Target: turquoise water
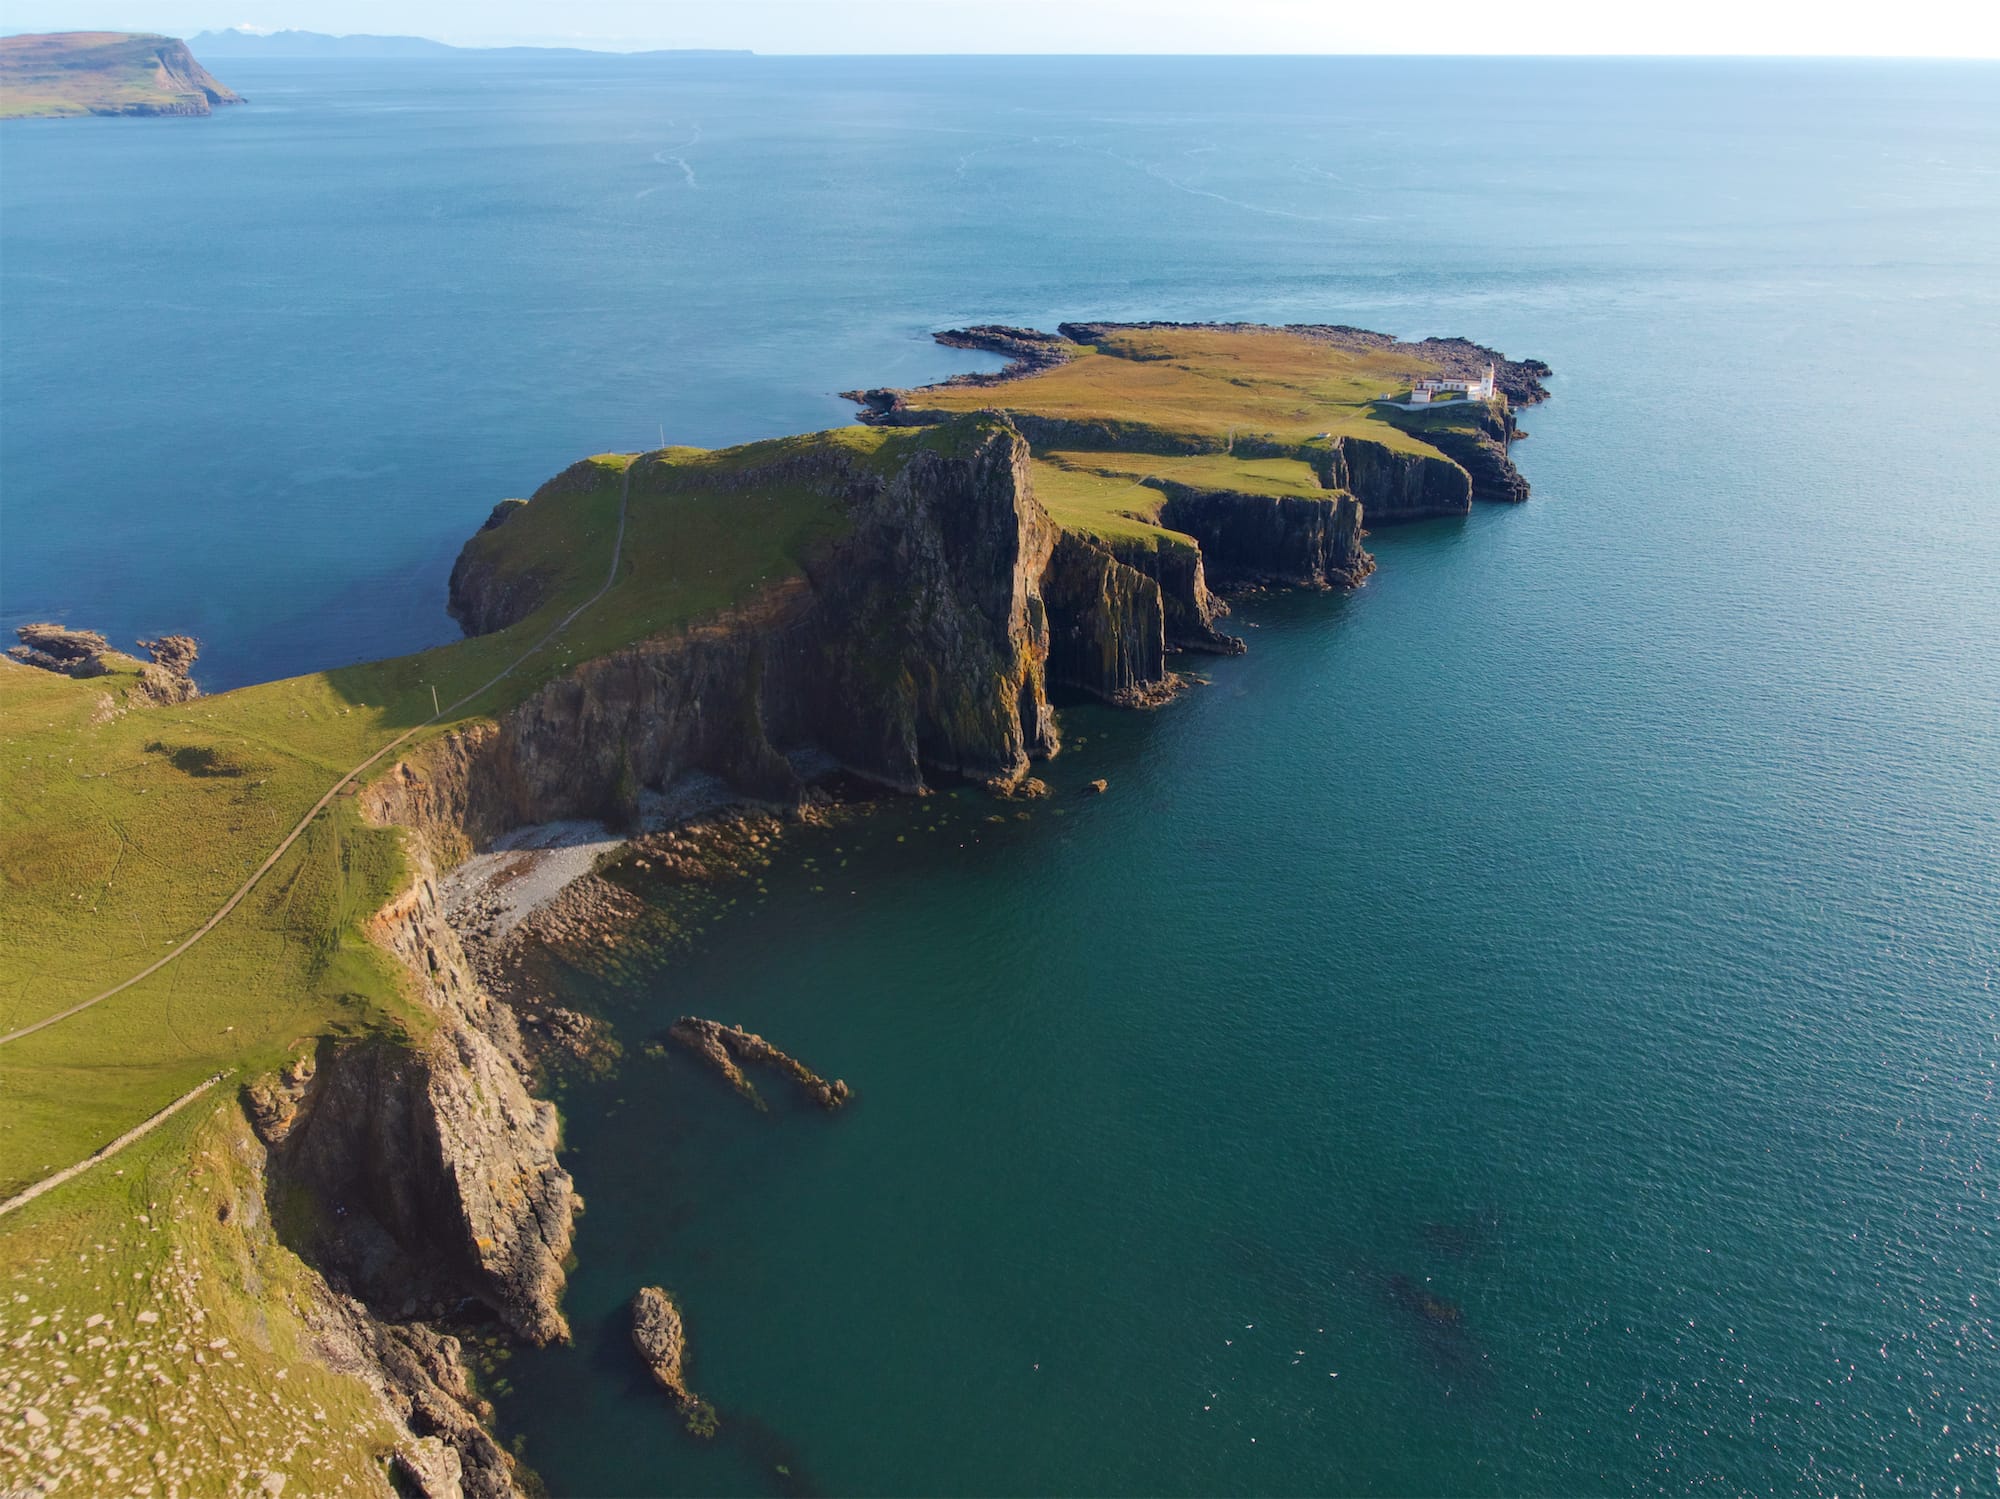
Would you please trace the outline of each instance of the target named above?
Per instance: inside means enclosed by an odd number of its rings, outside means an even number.
[[[995,827],[967,793],[789,839],[767,888],[619,986],[573,985],[628,1042],[620,1075],[564,1095],[573,1167],[588,1204],[569,1303],[576,1346],[511,1359],[501,1419],[557,1493],[1994,1492],[1999,1393],[2000,521],[1986,372],[2000,343],[2000,79],[1993,67],[919,60],[240,70],[257,106],[191,125],[31,127],[0,136],[1,610],[136,630],[195,625],[223,683],[444,637],[442,572],[461,533],[577,452],[657,440],[723,441],[839,418],[831,390],[964,366],[919,336],[937,323],[1145,315],[1341,319],[1412,335],[1462,332],[1556,367],[1555,399],[1525,416],[1530,505],[1375,535],[1380,571],[1358,594],[1246,603],[1248,657],[1195,663],[1211,683],[1152,716],[1071,706],[1053,801]],[[686,1011],[742,1021],[858,1089],[851,1113],[756,1115],[646,1038]],[[691,1374],[725,1421],[713,1447],[682,1435],[625,1350],[621,1303],[655,1281],[680,1294],[695,1343]]]

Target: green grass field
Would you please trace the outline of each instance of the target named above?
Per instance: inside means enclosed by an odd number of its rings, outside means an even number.
[[[909,405],[918,411],[966,411],[993,408],[1075,420],[1147,426],[1215,441],[1254,437],[1285,445],[1303,444],[1318,434],[1364,436],[1402,452],[1432,452],[1424,442],[1382,419],[1371,404],[1387,392],[1409,389],[1413,378],[1436,371],[1404,353],[1344,349],[1281,330],[1230,330],[1197,327],[1123,329],[1064,364],[999,386],[937,386],[909,393]]]

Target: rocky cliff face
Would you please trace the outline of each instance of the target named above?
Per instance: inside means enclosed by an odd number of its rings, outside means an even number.
[[[1112,538],[1099,543],[1121,562],[1152,579],[1160,589],[1167,648],[1229,655],[1244,652],[1244,641],[1220,629],[1217,622],[1230,613],[1228,603],[1210,591],[1203,548],[1147,539]]]
[[[1411,430],[1437,448],[1465,470],[1470,480],[1472,497],[1485,502],[1522,503],[1529,497],[1529,485],[1513,464],[1508,446],[1519,434],[1510,409],[1497,411],[1481,404],[1473,429],[1413,424]]]
[[[512,568],[503,565],[507,559],[495,549],[478,545],[480,539],[501,528],[530,502],[510,498],[497,504],[476,536],[460,550],[448,582],[447,611],[469,636],[497,632],[534,612],[554,581],[552,569],[527,566]],[[602,475],[588,460],[577,463],[540,487],[535,498],[555,496],[593,485]]]
[[[1167,688],[1165,617],[1159,583],[1089,540],[1066,534],[1058,541],[1042,583],[1053,622],[1048,668],[1051,679],[1118,704],[1136,706],[1152,702]]]
[[[328,1042],[315,1059],[250,1092],[248,1103],[278,1180],[308,1189],[324,1213],[304,1248],[323,1270],[339,1276],[377,1312],[397,1319],[436,1314],[471,1295],[488,1305],[517,1335],[540,1344],[569,1337],[559,1303],[577,1203],[570,1178],[557,1161],[558,1121],[553,1106],[529,1096],[513,1015],[474,983],[463,950],[438,908],[434,875],[420,848],[415,885],[376,919],[373,936],[412,972],[436,1022],[432,1034],[415,1044]]]
[[[559,1128],[554,1106],[530,1096],[515,1018],[477,985],[455,931],[442,918],[426,844],[412,839],[416,876],[402,897],[376,916],[370,935],[409,970],[434,1023],[427,1037],[409,1043],[333,1041],[245,1093],[246,1110],[269,1152],[266,1168],[285,1237],[333,1286],[321,1332],[329,1362],[373,1383],[414,1438],[396,1459],[404,1488],[437,1499],[518,1499],[515,1464],[482,1424],[490,1412],[469,1388],[456,1341],[424,1320],[460,1315],[468,1298],[484,1303],[515,1335],[538,1344],[569,1338],[559,1304],[578,1200],[557,1156]]]
[[[1310,445],[1300,454],[1312,463],[1324,487],[1349,493],[1360,501],[1371,524],[1469,514],[1473,496],[1472,479],[1458,463],[1424,454],[1403,452],[1366,438],[1339,437]]]
[[[849,532],[794,578],[695,630],[639,643],[585,664],[503,716],[497,725],[446,737],[395,768],[367,794],[377,817],[422,830],[441,861],[517,825],[569,816],[619,816],[621,788],[663,787],[688,772],[713,773],[749,795],[790,801],[803,790],[786,752],[811,748],[884,785],[915,791],[937,774],[1011,785],[1059,745],[1047,691],[1052,623],[1071,629],[1081,600],[1050,605],[1042,592],[1058,533],[1031,493],[1026,445],[1004,422],[965,423],[961,442],[920,451],[886,478],[830,453],[809,460],[812,479],[845,491]],[[498,603],[466,569],[455,597],[462,619],[491,621],[521,607],[517,593]],[[1157,651],[1140,668],[1161,675]]]
[[[1160,515],[1161,523],[1195,538],[1215,577],[1226,585],[1267,584],[1320,588],[1356,586],[1374,569],[1374,561],[1362,546],[1362,504],[1349,494],[1274,497],[1205,489],[1157,479],[1150,481],[1168,496]]]
[[[392,1492],[421,1499],[524,1499],[515,1461],[482,1424],[491,1412],[470,1385],[458,1339],[421,1324],[385,1321],[356,1299],[335,1294],[323,1286],[310,1313],[315,1354],[334,1371],[359,1378],[377,1392],[387,1413],[410,1433],[391,1458]]]
[[[196,60],[182,40],[161,38],[153,51],[156,62],[158,84],[163,90],[184,96],[189,104],[185,109],[161,109],[157,112],[209,114],[213,106],[245,102],[240,96],[220,83]],[[140,113],[156,111],[133,110]]]

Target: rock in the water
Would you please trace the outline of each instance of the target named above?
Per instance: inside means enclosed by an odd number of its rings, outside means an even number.
[[[711,1438],[720,1427],[714,1409],[688,1389],[682,1367],[687,1345],[684,1324],[673,1298],[660,1287],[645,1287],[636,1293],[631,1306],[633,1344],[657,1384],[673,1398],[691,1433]]]
[[[698,1017],[685,1016],[670,1028],[668,1036],[703,1059],[762,1112],[767,1107],[738,1063],[766,1066],[789,1076],[808,1097],[829,1111],[838,1109],[850,1099],[851,1091],[843,1080],[826,1081],[802,1063],[773,1046],[760,1035]]]

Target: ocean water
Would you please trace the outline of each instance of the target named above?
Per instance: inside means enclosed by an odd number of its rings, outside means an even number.
[[[1554,365],[1553,401],[1525,415],[1529,505],[1375,534],[1380,571],[1355,595],[1245,601],[1246,657],[1193,663],[1209,682],[1154,715],[1070,705],[1053,798],[1019,821],[960,791],[791,837],[764,879],[679,946],[567,987],[626,1041],[618,1075],[564,1091],[571,1165],[588,1203],[569,1300],[576,1344],[508,1360],[499,1419],[555,1493],[1991,1493],[2000,1487],[2000,501],[1991,379],[2000,337],[2000,68],[1602,61],[771,60],[246,66],[224,76],[257,102],[202,122],[32,124],[0,131],[0,617],[198,633],[212,687],[448,639],[442,578],[464,533],[580,453],[671,440],[721,443],[841,420],[846,385],[913,382],[975,363],[922,337],[949,323],[1161,316],[1348,321],[1412,336],[1459,332]],[[849,1113],[754,1112],[647,1039],[687,1011],[748,1024],[858,1091]],[[720,1438],[685,1436],[626,1349],[622,1303],[647,1282],[679,1294]]]

